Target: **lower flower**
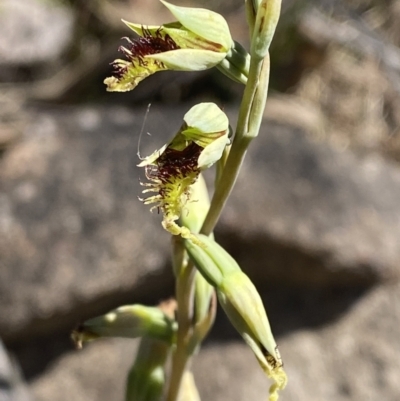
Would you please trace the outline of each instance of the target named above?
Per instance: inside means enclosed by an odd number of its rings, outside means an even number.
[[[192,237],[189,228],[179,226],[176,222],[184,210],[186,204],[190,201],[198,201],[192,198],[192,186],[197,180],[202,170],[209,167],[214,163],[219,160],[225,147],[228,143],[229,123],[227,117],[218,106],[213,103],[200,103],[189,110],[184,117],[184,124],[172,140],[161,148],[143,160],[138,166],[145,167],[145,175],[148,181],[141,185],[147,188],[142,193],[156,193],[143,200],[145,204],[153,204],[152,209],[156,209],[163,214],[163,227],[173,235],[180,235],[185,238]]]

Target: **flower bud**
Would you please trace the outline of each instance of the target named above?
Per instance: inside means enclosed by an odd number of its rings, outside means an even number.
[[[82,343],[102,337],[114,337],[135,338],[144,336],[161,340],[171,343],[173,342],[176,330],[176,322],[165,314],[159,307],[150,307],[137,304],[131,305],[123,306],[111,311],[104,315],[87,320],[82,324],[72,333],[72,337],[78,348],[82,348]]]
[[[185,247],[190,257],[204,278],[213,286],[217,289],[222,285],[224,278],[234,272],[241,271],[240,268],[234,259],[219,245],[213,240],[201,234],[194,235],[197,239],[197,244],[190,240],[185,241]]]
[[[260,365],[269,378],[274,379],[275,383],[270,390],[270,400],[277,400],[277,391],[284,388],[287,382],[287,378],[285,373],[282,368],[283,366],[282,360],[272,333],[268,319],[261,299],[254,285],[248,277],[241,271],[237,271],[225,277],[217,291],[218,300],[232,324],[241,335],[245,341],[253,351]]]
[[[252,57],[263,58],[267,55],[279,18],[281,6],[281,0],[262,0],[259,4],[257,11],[256,19],[252,37],[250,53]]]
[[[215,286],[219,302],[233,325],[253,351],[261,367],[268,376],[275,381],[270,390],[270,401],[277,400],[277,391],[285,387],[287,380],[286,375],[282,368],[283,364],[269,324],[267,316],[260,296],[251,280],[244,274],[231,256],[218,244],[207,236],[196,234],[197,242],[202,242],[202,247],[189,239],[185,240],[185,247],[191,259],[199,271],[211,285]]]
[[[158,71],[169,70],[197,71],[207,69],[215,66],[223,60],[232,45],[232,40],[227,22],[221,15],[206,9],[185,7],[179,7],[160,0],[179,21],[159,26],[144,26],[124,21],[126,25],[140,36],[137,40],[127,39],[127,47],[120,47],[120,51],[125,55],[126,60],[118,59],[114,61],[114,76],[107,78],[104,82],[107,86],[107,91],[117,91],[122,92],[132,90],[146,77]]]

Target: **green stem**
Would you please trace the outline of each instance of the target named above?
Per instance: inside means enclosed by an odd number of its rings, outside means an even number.
[[[177,315],[178,327],[176,347],[172,361],[172,368],[166,401],[176,401],[180,390],[182,378],[189,360],[191,356],[188,352],[188,346],[192,333],[193,301],[195,270],[192,263],[188,263],[181,271],[177,277],[176,290],[176,294],[178,305]]]
[[[258,135],[259,129],[262,119],[267,95],[269,78],[269,56],[264,59],[266,60],[253,58],[251,62],[248,80],[244,93],[240,109],[237,127],[232,146],[224,169],[221,177],[218,182],[209,210],[201,230],[202,234],[209,235],[213,230],[217,222],[235,183],[249,145],[252,139]]]

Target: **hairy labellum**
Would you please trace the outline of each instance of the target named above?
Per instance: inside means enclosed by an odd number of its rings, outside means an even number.
[[[156,165],[147,165],[145,170],[146,178],[151,182],[143,184],[149,188],[142,192],[157,192],[157,195],[145,199],[145,204],[157,203],[154,207],[158,208],[169,218],[176,219],[179,217],[184,206],[190,197],[190,186],[196,181],[200,171],[197,166],[198,158],[203,148],[193,142],[183,150],[176,150],[168,147],[158,159]]]
[[[121,46],[118,50],[122,52],[126,58],[132,64],[133,68],[137,65],[141,67],[147,67],[149,63],[144,57],[148,55],[156,54],[172,50],[176,50],[180,48],[168,34],[162,35],[162,28],[159,28],[155,33],[154,37],[149,30],[143,27],[142,28],[143,36],[133,40],[128,37],[123,37],[128,43],[128,47]],[[121,79],[127,71],[128,65],[121,66],[119,62],[121,60],[117,60],[112,63],[114,70],[113,74],[116,78]],[[165,65],[161,62],[156,60],[150,60],[150,64],[153,63],[160,69],[166,69]]]

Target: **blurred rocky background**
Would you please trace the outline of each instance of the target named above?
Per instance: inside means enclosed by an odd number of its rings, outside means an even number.
[[[100,341],[75,352],[69,338],[70,331],[81,320],[98,315],[120,305],[137,302],[155,304],[173,294],[168,235],[160,227],[160,216],[151,213],[137,198],[140,192],[137,149],[148,103],[153,103],[144,126],[141,153],[147,155],[179,128],[183,114],[196,102],[214,100],[234,119],[243,88],[226,80],[216,71],[181,74],[169,72],[158,74],[141,83],[135,91],[125,94],[106,94],[102,80],[111,73],[109,63],[117,57],[121,37],[129,34],[119,18],[151,24],[169,21],[170,16],[157,0],[0,0],[0,336],[5,347],[0,347],[0,401],[118,401],[123,399],[124,380],[135,353],[136,341],[121,340]],[[260,137],[251,148],[240,177],[215,234],[255,282],[263,297],[289,376],[289,384],[282,396],[282,401],[398,401],[400,397],[400,28],[400,2],[396,0],[288,0],[283,3],[283,14],[273,46],[270,96]],[[269,384],[252,355],[220,312],[214,329],[193,364],[202,400],[241,401],[266,399]],[[179,1],[175,3],[207,6],[224,14],[229,21],[234,38],[248,45],[242,0],[216,1]]]

